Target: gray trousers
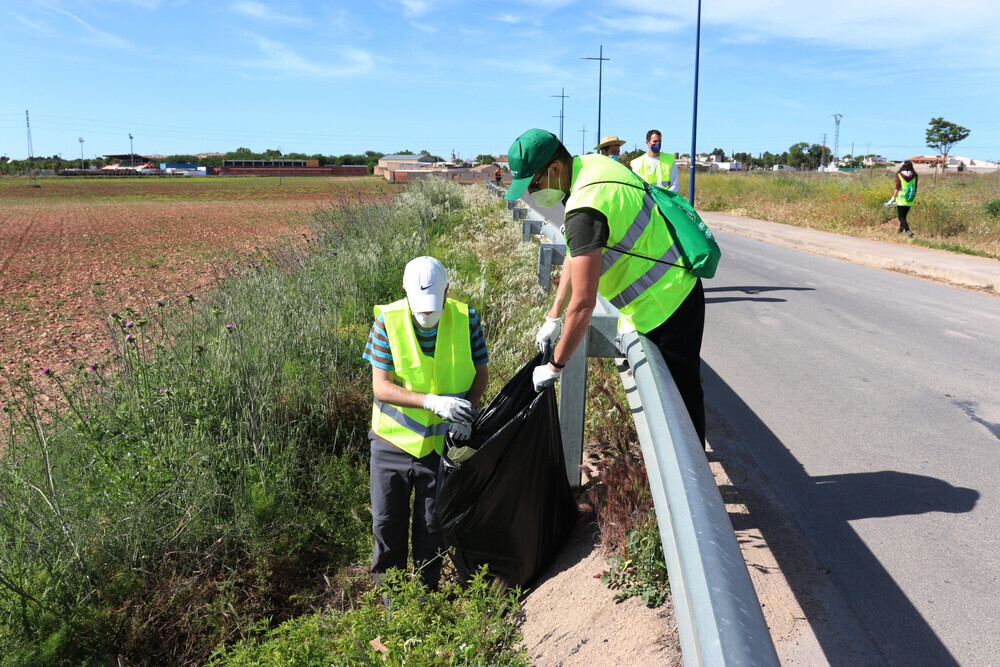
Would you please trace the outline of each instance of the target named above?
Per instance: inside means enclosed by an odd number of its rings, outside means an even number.
[[[418,459],[369,432],[371,447],[370,472],[371,506],[373,520],[374,548],[371,571],[376,583],[380,583],[382,574],[391,567],[406,571],[408,551],[410,517],[410,500],[413,495],[412,536],[414,564],[426,586],[432,590],[437,590],[442,564],[442,542],[441,531],[435,508],[437,478],[440,455],[433,453]]]

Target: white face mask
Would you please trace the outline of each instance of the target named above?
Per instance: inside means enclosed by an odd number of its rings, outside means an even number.
[[[551,208],[561,201],[565,197],[565,193],[558,189],[548,187],[537,191],[531,195],[532,201],[539,206],[545,208]],[[550,177],[548,171],[546,173],[546,185],[549,186]]]
[[[413,317],[419,327],[428,330],[436,327],[443,314],[443,311],[434,311],[427,313],[413,312]]]

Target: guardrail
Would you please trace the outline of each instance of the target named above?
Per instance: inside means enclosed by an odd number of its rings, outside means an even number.
[[[699,440],[682,399],[658,348],[636,332],[622,335],[617,332],[617,310],[600,296],[587,334],[563,370],[559,392],[559,411],[568,476],[573,487],[579,487],[583,445],[583,422],[586,393],[586,363],[588,357],[614,357],[634,420],[648,475],[670,582],[683,657],[686,665],[780,665],[777,654],[723,502]],[[548,290],[550,266],[562,263],[566,252],[557,227],[529,205],[507,202],[514,221],[522,221],[522,242],[537,234],[547,239],[539,245],[539,283]],[[501,197],[505,191],[491,183],[487,187]]]

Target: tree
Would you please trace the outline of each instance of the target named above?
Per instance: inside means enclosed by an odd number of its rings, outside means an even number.
[[[490,155],[485,154],[481,154],[476,157],[475,161],[476,161],[480,164],[495,164],[495,159]]]
[[[938,151],[942,156],[942,169],[946,166],[948,155],[952,147],[969,136],[971,130],[947,121],[940,117],[931,118],[926,134],[926,145]]]

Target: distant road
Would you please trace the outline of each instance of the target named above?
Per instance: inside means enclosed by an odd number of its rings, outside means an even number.
[[[900,665],[1000,665],[1000,335],[1000,298],[723,233],[718,234],[724,255],[717,278],[705,282],[708,305],[704,348],[707,403],[739,430],[742,442],[774,487],[887,662]],[[824,647],[829,660],[837,655],[832,644]]]

